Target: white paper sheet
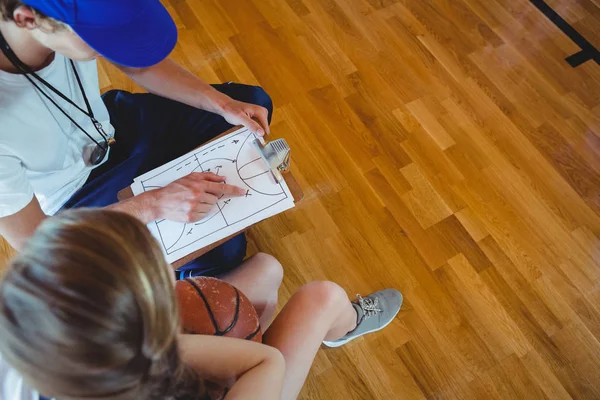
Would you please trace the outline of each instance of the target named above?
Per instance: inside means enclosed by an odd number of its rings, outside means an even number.
[[[162,187],[192,172],[213,172],[227,178],[226,183],[244,188],[248,191],[245,197],[221,198],[205,218],[195,223],[182,223],[166,220],[159,220],[147,225],[151,232],[158,240],[168,262],[173,262],[195,251],[233,234],[255,223],[294,207],[293,198],[285,181],[276,183],[266,164],[260,157],[251,142],[257,137],[244,127],[151,171],[136,178],[131,186],[135,195]]]

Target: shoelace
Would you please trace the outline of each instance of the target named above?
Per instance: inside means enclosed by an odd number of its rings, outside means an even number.
[[[365,318],[369,318],[383,311],[378,308],[378,299],[364,298],[359,294],[357,294],[358,305],[363,309]]]

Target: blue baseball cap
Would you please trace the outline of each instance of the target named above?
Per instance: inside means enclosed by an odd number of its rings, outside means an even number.
[[[91,47],[104,57],[111,61],[124,66],[141,68],[154,65],[166,58],[173,49],[177,41],[177,31],[174,21],[159,0],[23,0],[25,4],[48,16],[68,25]]]

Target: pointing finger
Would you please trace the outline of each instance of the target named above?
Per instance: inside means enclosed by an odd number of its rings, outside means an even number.
[[[213,182],[222,182],[226,180],[226,177],[222,176],[220,176],[211,172],[194,172],[190,174],[190,175],[200,180],[205,180]]]
[[[226,184],[222,184],[210,182],[206,187],[206,192],[211,193],[217,196],[225,195],[232,196],[241,196],[246,194],[247,190],[232,185]]]

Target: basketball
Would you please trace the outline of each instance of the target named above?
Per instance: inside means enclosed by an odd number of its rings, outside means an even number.
[[[207,277],[194,277],[176,282],[176,294],[180,309],[184,333],[224,336],[262,342],[262,335],[257,313],[253,306],[246,296],[236,288],[228,283],[215,278]]]

